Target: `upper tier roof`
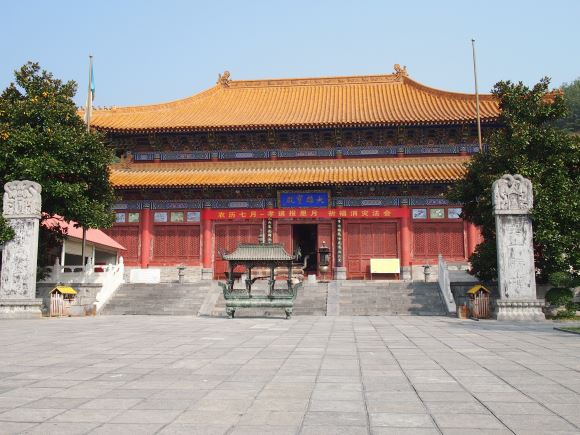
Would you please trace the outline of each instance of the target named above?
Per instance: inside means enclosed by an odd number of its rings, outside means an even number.
[[[394,74],[384,75],[241,81],[231,80],[227,71],[219,77],[218,82],[214,87],[188,98],[162,104],[94,110],[90,125],[97,129],[121,133],[154,132],[178,132],[208,130],[238,130],[306,128],[358,127],[397,125],[429,125],[474,122],[476,115],[474,95],[442,91],[419,84],[407,76],[406,69],[396,65]],[[497,101],[492,95],[480,95],[480,109],[482,122],[488,122],[497,119],[499,112]]]

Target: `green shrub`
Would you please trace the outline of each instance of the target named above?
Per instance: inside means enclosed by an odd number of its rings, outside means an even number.
[[[573,279],[570,273],[566,272],[552,272],[548,278],[548,282],[553,286],[559,288],[568,288],[573,286]]]
[[[566,288],[554,287],[549,290],[546,294],[545,298],[548,303],[553,306],[566,306],[567,304],[572,302],[573,298],[573,293],[570,289]]]
[[[576,317],[576,310],[574,309],[569,309],[571,308],[567,305],[565,310],[561,311],[558,312],[554,317],[554,319],[572,319]]]

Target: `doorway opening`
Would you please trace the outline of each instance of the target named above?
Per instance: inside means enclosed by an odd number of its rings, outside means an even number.
[[[300,256],[297,261],[303,263],[306,256],[308,256],[305,272],[317,273],[317,249],[316,245],[317,241],[317,224],[296,224],[292,226],[292,233],[293,247],[294,253],[299,247],[300,251]]]

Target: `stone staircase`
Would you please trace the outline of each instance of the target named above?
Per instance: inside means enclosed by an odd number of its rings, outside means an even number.
[[[211,286],[216,284],[210,281],[202,281],[195,283],[182,284],[174,283],[146,284],[123,284],[116,292],[111,299],[100,312],[101,315],[173,315],[196,316]]]
[[[333,299],[338,299],[338,315],[366,316],[379,315],[445,315],[446,311],[437,283],[406,282],[394,281],[338,281],[334,283],[333,294],[337,293]]]
[[[293,315],[303,315],[326,316],[326,311],[328,283],[310,283],[304,282],[303,287],[298,291],[293,310]],[[283,309],[277,308],[270,309],[268,308],[246,308],[244,309],[238,309],[235,314],[235,318],[242,317],[285,317]],[[225,317],[225,301],[221,292],[219,297],[210,315],[218,317]],[[266,293],[265,282],[257,281],[253,288],[253,293],[257,294]],[[280,281],[276,283],[276,287],[282,287],[286,285],[285,281]]]
[[[305,283],[299,292],[293,310],[294,315],[332,316],[341,315],[347,316],[400,315],[445,315],[445,307],[440,295],[437,283],[405,282],[395,281],[334,281],[330,283]],[[180,315],[225,317],[225,302],[221,289],[215,281],[200,281],[196,283],[181,284],[173,283],[149,284],[123,284],[99,314],[106,315]],[[285,317],[284,311],[280,309],[256,308],[254,309],[240,309],[236,311],[236,317]],[[254,294],[265,293],[267,283],[259,280],[254,287]],[[275,286],[285,286],[285,281],[278,281]]]

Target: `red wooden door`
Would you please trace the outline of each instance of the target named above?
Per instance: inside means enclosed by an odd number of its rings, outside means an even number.
[[[200,225],[155,225],[153,229],[153,253],[152,264],[163,265],[172,265],[180,263],[189,264],[199,264],[200,258]]]
[[[258,243],[258,238],[262,229],[262,224],[215,224],[214,231],[215,236],[214,251],[214,275],[216,279],[221,279],[225,278],[224,272],[227,271],[227,261],[223,261],[219,253],[224,251],[229,252],[233,251],[239,243]]]
[[[139,225],[119,225],[102,231],[108,235],[120,244],[126,248],[126,251],[121,251],[120,254],[123,258],[126,265],[133,266],[139,264],[139,248],[140,242],[139,229]]]
[[[330,248],[330,254],[331,252],[329,268],[325,278],[332,279],[333,275],[334,261],[335,263],[333,244],[333,240],[332,223],[322,223],[317,225],[317,240],[316,255],[318,255],[318,248],[324,244],[321,242],[325,242],[326,246]],[[319,257],[315,263],[319,265]]]
[[[347,222],[346,234],[345,255],[347,269],[349,278],[362,279],[370,279],[370,258],[398,258],[399,254],[397,231],[397,224],[394,222],[373,222],[355,223]]]

